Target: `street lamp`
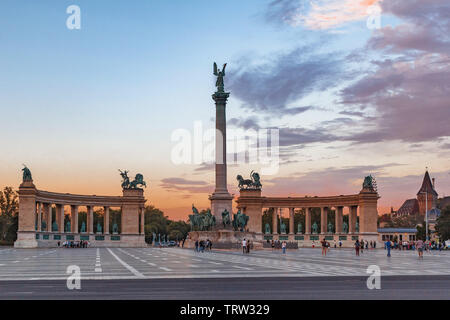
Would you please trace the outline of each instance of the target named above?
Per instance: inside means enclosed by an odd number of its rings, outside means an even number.
[[[426,188],[426,191],[421,192],[421,193],[426,195],[426,211],[425,215],[426,229],[426,238],[427,242],[429,240],[428,237],[428,201],[427,203],[428,197],[428,192]]]

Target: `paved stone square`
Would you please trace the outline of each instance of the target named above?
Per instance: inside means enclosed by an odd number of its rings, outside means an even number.
[[[358,258],[351,249],[331,249],[326,257],[322,257],[320,249],[306,249],[290,250],[284,255],[279,251],[254,251],[246,256],[238,251],[218,251],[199,253],[189,249],[171,248],[103,248],[71,249],[67,248],[41,249],[25,249],[3,248],[0,251],[0,281],[15,280],[63,280],[68,278],[67,267],[71,265],[79,265],[83,280],[132,279],[185,278],[292,277],[355,276],[369,276],[366,272],[369,265],[376,265],[380,267],[382,276],[405,275],[450,275],[450,252],[438,252],[424,253],[424,260],[419,260],[415,251],[392,251],[392,257],[387,259],[385,249],[365,250]]]

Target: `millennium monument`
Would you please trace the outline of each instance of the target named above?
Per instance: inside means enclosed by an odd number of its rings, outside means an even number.
[[[215,189],[210,197],[212,214],[218,223],[223,223],[223,218],[227,219],[221,215],[224,212],[232,212],[232,196],[227,189],[226,137],[226,103],[230,93],[224,91],[224,81],[226,65],[224,63],[222,70],[218,69],[217,64],[214,62],[214,70],[213,74],[217,77],[216,84],[217,91],[212,95],[216,108],[216,134],[215,181]]]
[[[257,172],[251,171],[249,180],[240,175],[236,177],[240,194],[236,200],[238,213],[232,214],[232,204],[233,198],[227,189],[226,136],[226,103],[230,93],[225,91],[224,82],[226,63],[220,71],[215,62],[213,74],[217,77],[216,84],[217,90],[212,96],[216,106],[216,153],[215,176],[215,189],[209,198],[211,202],[211,210],[201,215],[195,206],[192,207],[193,214],[188,216],[192,231],[189,234],[188,246],[193,246],[194,241],[209,239],[213,241],[216,248],[228,248],[236,246],[238,242],[244,238],[252,240],[255,248],[262,247],[267,240],[276,240],[293,242],[300,246],[311,246],[317,241],[324,239],[328,241],[341,241],[345,247],[352,247],[356,239],[372,241],[378,241],[377,222],[378,215],[377,208],[377,202],[379,198],[374,178],[370,176],[365,177],[360,194],[319,197],[266,197],[261,195],[262,186],[260,177]],[[272,210],[272,226],[268,222],[262,227],[262,218],[264,209]],[[295,211],[301,209],[305,215],[304,223],[294,223]],[[281,218],[281,212],[285,209],[289,209],[289,225],[285,224]],[[315,207],[320,209],[320,220],[312,221],[312,211]],[[343,220],[344,207],[348,207],[348,223]],[[328,219],[328,213],[334,211],[334,226]]]
[[[30,169],[24,165],[22,182],[19,188],[19,223],[17,239],[13,246],[20,248],[51,247],[57,246],[58,242],[71,241],[89,241],[92,247],[146,247],[144,232],[144,208],[146,200],[143,195],[143,190],[139,186],[146,186],[143,175],[138,173],[132,181],[128,176],[128,171],[121,171],[123,196],[113,196],[79,195],[64,193],[58,193],[39,190],[34,185]],[[97,216],[97,222],[94,226],[94,208],[102,208]],[[86,213],[84,217],[79,216],[79,207],[86,207]],[[110,212],[112,208],[116,208],[114,215],[110,219]],[[64,209],[70,206],[70,212]]]

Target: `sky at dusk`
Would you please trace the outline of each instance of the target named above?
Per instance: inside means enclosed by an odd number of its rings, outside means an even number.
[[[214,191],[214,166],[205,163],[175,164],[171,157],[175,143],[171,137],[175,130],[184,129],[193,133],[195,123],[201,123],[204,130],[214,128],[215,107],[211,95],[215,90],[212,63],[228,63],[224,87],[231,93],[227,108],[228,129],[256,130],[270,128],[279,129],[280,165],[277,173],[261,176],[265,196],[321,196],[359,193],[364,176],[371,174],[376,177],[380,197],[379,214],[398,208],[406,199],[415,197],[427,166],[440,196],[450,195],[450,4],[447,0],[226,0],[107,1],[103,0],[1,0],[0,7],[0,187],[20,185],[22,162],[30,168],[37,189],[66,193],[108,195],[121,195],[119,168],[143,174],[148,185],[145,193],[148,203],[162,209],[170,218],[186,220],[193,202],[200,209],[209,207],[208,195]],[[251,170],[262,170],[258,165],[239,163],[228,167],[229,192],[238,195],[236,174],[248,177]],[[74,4],[81,8],[81,30],[66,28],[67,7]],[[367,21],[375,5],[381,9],[380,28],[368,28]]]

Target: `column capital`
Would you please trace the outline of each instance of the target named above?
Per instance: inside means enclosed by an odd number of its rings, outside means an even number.
[[[215,104],[222,103],[226,103],[228,98],[230,94],[229,92],[216,92],[212,95],[212,99],[217,103]]]

